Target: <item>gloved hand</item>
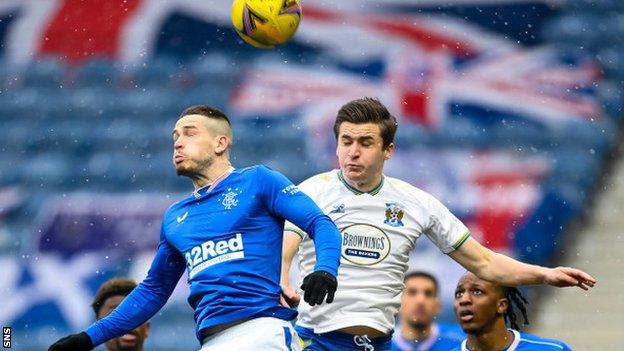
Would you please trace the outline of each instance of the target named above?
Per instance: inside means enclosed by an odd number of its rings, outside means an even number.
[[[304,300],[312,306],[321,304],[327,295],[326,303],[332,303],[337,287],[337,280],[333,275],[325,271],[315,271],[304,278],[301,288],[304,292]]]
[[[94,348],[93,344],[89,336],[84,332],[82,332],[77,334],[73,334],[62,338],[49,347],[48,351],[89,351]]]

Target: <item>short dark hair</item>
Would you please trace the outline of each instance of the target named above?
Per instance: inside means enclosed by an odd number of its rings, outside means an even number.
[[[388,147],[393,141],[398,125],[396,118],[390,114],[388,110],[378,99],[366,97],[361,99],[353,100],[342,106],[338,112],[333,129],[335,134],[336,139],[338,139],[340,125],[344,122],[348,122],[356,124],[373,123],[379,125],[384,149]]]
[[[429,280],[433,283],[435,290],[435,294],[437,297],[439,288],[439,283],[437,279],[431,274],[427,272],[423,271],[412,271],[408,273],[407,273],[404,278],[404,283],[406,283],[409,279],[416,278],[424,278]]]
[[[97,317],[100,310],[106,300],[111,297],[116,296],[126,296],[136,288],[137,284],[134,280],[127,278],[119,277],[115,277],[117,278],[112,278],[103,283],[98,290],[91,305]]]
[[[187,108],[180,114],[179,118],[189,115],[201,115],[209,118],[226,121],[229,126],[231,126],[231,123],[228,117],[220,110],[216,108],[206,105],[195,105]]]

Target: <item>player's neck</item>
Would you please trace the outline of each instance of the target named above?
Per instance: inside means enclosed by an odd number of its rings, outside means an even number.
[[[195,175],[191,178],[194,188],[196,191],[201,188],[211,184],[216,180],[222,177],[226,174],[231,170],[232,166],[228,159],[217,159],[210,167],[199,173]]]
[[[514,341],[514,334],[506,328],[503,320],[499,320],[491,329],[480,333],[478,335],[472,334],[468,334],[467,343],[468,350],[473,351],[504,350]]]
[[[411,326],[407,323],[402,323],[401,334],[405,339],[412,341],[416,341],[420,342],[426,339],[431,335],[432,331],[432,325],[430,324],[427,326],[420,328]]]
[[[370,192],[379,186],[382,180],[383,176],[380,172],[380,174],[375,176],[368,180],[358,181],[352,180],[343,175],[344,177],[344,181],[359,192],[366,193]]]

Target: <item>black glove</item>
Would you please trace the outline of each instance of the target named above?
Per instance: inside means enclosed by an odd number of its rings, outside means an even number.
[[[84,332],[82,332],[77,334],[73,334],[62,338],[49,347],[48,351],[89,351],[94,348],[93,344],[89,336]]]
[[[316,304],[320,305],[327,294],[327,303],[333,302],[334,297],[337,287],[337,280],[333,275],[325,271],[315,271],[305,277],[301,286],[304,291],[304,300],[312,306]]]

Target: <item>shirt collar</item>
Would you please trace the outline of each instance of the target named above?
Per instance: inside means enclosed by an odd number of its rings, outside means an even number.
[[[414,348],[419,351],[427,351],[434,345],[437,340],[439,336],[439,330],[438,325],[434,323],[431,327],[431,331],[429,336],[425,339],[421,341],[416,341],[408,339],[403,336],[401,332],[398,332],[396,342],[402,350],[413,350]]]
[[[201,193],[204,189],[208,189],[204,192],[204,194],[208,194],[210,192],[223,180],[230,174],[234,171],[234,167],[230,166],[226,171],[219,176],[211,183],[205,185],[197,189],[193,192],[193,197],[197,198],[201,197]]]
[[[507,329],[512,332],[514,336],[514,339],[510,346],[504,350],[502,351],[515,351],[517,348],[520,342],[520,334],[518,331],[511,329]],[[467,339],[464,339],[461,345],[461,350],[464,351],[470,351],[467,347]]]
[[[339,170],[337,174],[337,175],[339,179],[347,189],[356,195],[361,195],[365,193],[366,193],[372,196],[376,195],[380,191],[383,186],[385,180],[385,176],[382,175],[382,177],[380,183],[374,188],[367,192],[363,192],[353,187],[349,184],[348,183],[344,177],[341,170]]]

